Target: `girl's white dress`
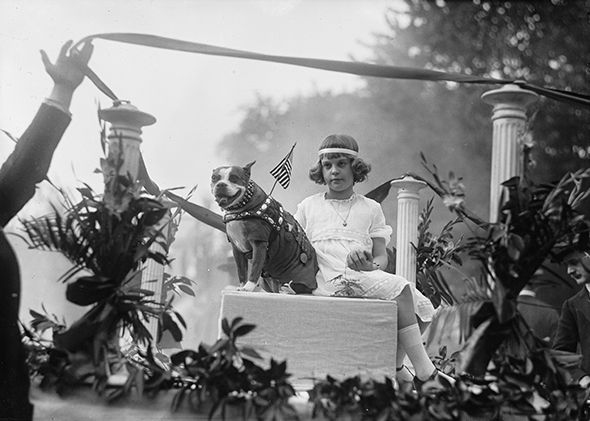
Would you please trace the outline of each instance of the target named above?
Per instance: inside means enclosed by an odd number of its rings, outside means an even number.
[[[379,270],[367,271],[356,271],[346,267],[346,259],[351,250],[360,249],[372,250],[372,238],[384,238],[386,245],[391,240],[392,228],[386,224],[385,218],[380,203],[355,193],[348,200],[327,199],[325,193],[319,193],[306,198],[299,204],[295,217],[304,229],[317,253],[319,269],[316,279],[319,287],[333,294],[346,288],[359,297],[392,300],[400,294],[405,286],[409,284],[413,295],[416,314],[424,322],[431,322],[434,309],[432,303],[409,282],[405,278]]]

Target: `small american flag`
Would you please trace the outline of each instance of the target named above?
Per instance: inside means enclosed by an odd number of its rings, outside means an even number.
[[[292,147],[288,154],[269,172],[285,190],[289,186],[291,178],[292,166],[293,153],[296,142]]]

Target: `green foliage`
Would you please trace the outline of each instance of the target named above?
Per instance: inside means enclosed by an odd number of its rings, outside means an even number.
[[[472,236],[466,239],[461,250],[473,261],[479,263],[480,275],[476,277],[469,277],[456,270],[466,284],[466,296],[458,297],[442,276],[431,284],[454,306],[441,308],[432,324],[429,340],[433,339],[432,332],[438,331],[442,325],[451,326],[459,319],[462,337],[470,337],[466,347],[461,354],[461,370],[477,376],[482,376],[487,373],[488,364],[497,354],[525,361],[532,354],[543,352],[544,346],[534,338],[517,310],[516,298],[523,287],[531,282],[537,270],[556,258],[555,251],[560,244],[565,243],[576,233],[581,222],[587,225],[581,207],[590,192],[583,187],[583,182],[590,177],[590,169],[576,171],[563,177],[559,182],[552,184],[536,184],[526,174],[522,177],[515,177],[503,183],[506,193],[499,214],[499,221],[495,223],[486,222],[469,211],[463,202],[463,189],[452,188],[458,183],[442,180],[435,165],[430,167],[423,157],[425,167],[431,174],[435,182],[427,182],[460,221],[472,226]],[[547,387],[552,388],[551,376],[556,376],[549,357],[538,361],[533,370]],[[452,256],[446,256],[440,263],[450,267],[462,264],[461,260],[453,261]],[[423,214],[429,215],[429,207]]]
[[[339,297],[362,297],[364,293],[363,288],[359,285],[358,280],[346,278],[344,275],[340,275],[334,279],[338,281],[339,288],[333,293],[334,296]]]
[[[313,405],[312,416],[315,417],[321,414],[327,420],[353,419],[374,420],[409,420],[414,415],[421,411],[420,403],[416,395],[410,394],[401,394],[396,391],[391,380],[387,378],[382,382],[371,379],[363,379],[359,376],[352,377],[341,380],[329,376],[324,380],[317,382],[309,393],[310,401]]]
[[[585,403],[589,393],[573,385],[565,367],[572,364],[563,355],[547,349],[546,344],[534,337],[516,307],[516,298],[524,286],[531,283],[537,270],[552,261],[560,261],[558,251],[569,244],[572,238],[580,235],[580,225],[587,233],[590,226],[584,216],[584,203],[590,192],[584,185],[590,176],[590,168],[569,173],[556,183],[535,183],[526,171],[523,177],[515,177],[503,183],[506,196],[502,198],[498,222],[487,222],[468,209],[461,180],[450,171],[448,181],[439,176],[437,165],[430,165],[422,155],[424,168],[430,173],[432,181],[421,178],[439,197],[456,218],[442,229],[451,239],[451,230],[460,222],[469,227],[470,236],[457,246],[445,240],[444,234],[438,239],[428,233],[432,201],[422,213],[417,251],[419,264],[428,263],[432,253],[431,275],[429,285],[443,298],[444,304],[435,315],[427,342],[433,344],[435,333],[459,325],[461,338],[469,338],[462,350],[446,359],[446,348],[442,349],[442,355],[436,363],[444,371],[455,371],[462,379],[458,385],[467,380],[473,393],[474,408],[489,408],[494,414],[513,413],[532,416],[543,413],[550,419],[585,419],[588,415]],[[458,295],[441,273],[441,268],[459,276],[454,283],[463,282],[462,295]],[[466,257],[479,266],[479,275],[466,275],[459,269]],[[462,256],[443,253],[450,243]],[[443,405],[448,396],[440,396],[437,406]],[[524,160],[528,159],[528,149],[523,148]],[[464,401],[458,407],[469,412]],[[555,412],[555,407],[561,407],[563,412]]]
[[[166,296],[170,292],[180,295],[180,292],[194,297],[196,295],[191,287],[195,284],[194,281],[185,277],[176,275],[172,276],[166,272],[164,275],[164,293]]]
[[[30,248],[60,252],[73,263],[73,267],[61,278],[68,283],[66,296],[69,301],[81,306],[94,305],[77,325],[92,330],[84,332],[83,336],[61,332],[56,338],[66,349],[75,350],[84,344],[80,339],[97,336],[100,330],[105,339],[109,339],[120,325],[131,330],[139,342],[147,342],[150,338],[143,322],[147,317],[158,315],[160,310],[151,299],[152,292],[141,289],[139,265],[149,258],[163,264],[167,262],[165,254],[149,249],[150,245],[156,242],[166,249],[166,243],[162,240],[161,229],[157,224],[168,210],[160,201],[139,195],[134,188],[127,189],[123,195],[122,204],[115,208],[92,192],[90,188],[79,189],[83,200],[67,209],[64,217],[59,214],[23,221],[24,230],[28,236]],[[82,271],[89,271],[92,275],[75,277]],[[98,341],[95,345],[95,355],[102,344]]]
[[[175,374],[174,387],[179,389],[174,398],[172,410],[177,410],[186,399],[195,412],[208,409],[210,418],[218,415],[225,420],[229,407],[242,408],[244,420],[253,416],[259,419],[280,421],[298,419],[296,411],[288,400],[295,395],[295,391],[288,381],[290,374],[286,372],[286,362],[279,363],[271,359],[269,369],[264,369],[247,357],[260,359],[259,353],[249,347],[239,347],[236,343],[237,339],[249,333],[256,326],[242,323],[242,318],[236,318],[231,323],[226,319],[222,319],[222,329],[225,337],[221,338],[212,346],[201,344],[197,350],[185,350],[173,355],[171,359],[171,372]]]
[[[97,195],[88,186],[78,189],[81,196],[80,202],[74,204],[63,192],[65,213],[56,211],[52,215],[22,221],[29,248],[59,252],[72,263],[72,267],[60,278],[67,283],[66,298],[72,303],[89,308],[84,315],[68,327],[45,314],[32,312],[31,330],[25,335],[32,375],[39,376],[41,387],[54,387],[59,390],[76,382],[92,380],[96,389],[101,393],[106,391],[110,375],[120,370],[128,361],[119,348],[119,338],[123,331],[133,337],[136,345],[149,345],[153,340],[145,322],[156,317],[160,326],[160,331],[169,330],[178,342],[183,338],[178,323],[187,326],[181,316],[172,309],[172,300],[164,303],[154,300],[153,292],[142,287],[142,266],[149,259],[163,265],[169,262],[167,256],[169,242],[163,231],[174,218],[168,216],[169,210],[162,200],[142,194],[140,185],[128,175],[120,174],[123,163],[122,155],[116,142],[111,145],[108,157],[101,162],[106,187],[104,195]],[[183,278],[171,278],[166,284],[168,289],[190,290],[190,282]],[[52,340],[40,340],[47,330],[52,330]],[[137,376],[131,376],[129,388],[136,385]]]
[[[42,337],[42,333],[50,328],[53,333],[59,333],[65,329],[65,325],[59,322],[55,316],[49,316],[46,311],[42,314],[31,310],[30,313],[33,318],[31,322],[31,330],[27,329],[26,326],[22,326],[24,344],[27,355],[27,364],[29,372],[34,384],[38,384],[41,389],[45,390],[53,388],[60,394],[63,390],[65,385],[72,384],[77,380],[76,376],[72,376],[67,368],[69,364],[69,358],[67,352],[61,350],[55,349],[50,341]]]
[[[457,376],[455,385],[445,384],[445,388],[431,389],[417,393],[413,391],[408,392],[396,391],[390,379],[386,379],[382,382],[371,379],[363,379],[359,376],[338,380],[329,376],[316,384],[310,392],[310,400],[313,404],[313,417],[320,415],[327,420],[339,420],[343,419],[392,421],[417,420],[461,420],[470,414],[478,419],[497,420],[503,413],[521,416],[538,416],[542,414],[549,420],[586,420],[589,408],[585,402],[590,395],[590,391],[574,386],[569,387],[562,385],[548,394],[538,382],[530,360],[525,361],[526,369],[521,364],[521,360],[510,360],[496,361],[497,366],[484,378],[475,378],[465,375]]]
[[[459,356],[459,352],[456,352],[450,355],[447,355],[447,346],[443,346],[439,348],[438,354],[432,358],[432,361],[438,370],[448,375],[452,375],[456,374],[456,370],[457,360]]]
[[[536,348],[526,358],[513,357],[510,353],[496,354],[492,364],[483,382],[479,379],[473,379],[474,384],[482,388],[478,394],[478,404],[488,405],[490,402],[500,408],[502,412],[530,416],[541,414],[547,415],[547,419],[556,420],[582,420],[587,418],[590,409],[586,402],[590,396],[590,392],[576,385],[568,384],[570,379],[567,371],[556,363],[556,359],[551,350]]]
[[[168,331],[170,332],[174,340],[181,343],[183,337],[182,332],[176,321],[177,320],[186,330],[187,326],[184,319],[181,314],[175,311],[172,305],[173,297],[168,301],[167,301],[163,307],[162,312],[158,321],[158,337],[156,343],[161,341],[163,332]]]
[[[435,236],[429,231],[431,227],[431,215],[434,208],[432,203],[435,198],[431,198],[419,216],[418,237],[417,245],[413,245],[416,252],[417,274],[417,287],[423,294],[427,296],[436,308],[440,306],[442,298],[451,306],[454,302],[452,293],[448,291],[443,277],[436,270],[453,262],[459,266],[463,263],[460,255],[466,247],[461,244],[461,238],[455,243],[453,239],[453,227],[461,221],[459,218],[449,222],[443,226],[439,235]]]

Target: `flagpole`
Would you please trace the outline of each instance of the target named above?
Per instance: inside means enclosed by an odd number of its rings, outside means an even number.
[[[269,195],[272,195],[273,192],[275,187],[276,187],[278,180],[275,179],[274,183],[270,191]]]
[[[283,160],[289,160],[292,154],[297,143],[298,142],[295,142],[288,153]],[[273,185],[270,191],[269,195],[272,195],[278,181],[278,180],[276,177]]]

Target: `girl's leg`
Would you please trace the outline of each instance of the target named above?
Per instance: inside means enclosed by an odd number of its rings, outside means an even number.
[[[417,318],[412,287],[404,278],[380,271],[373,271],[369,272],[355,272],[355,278],[359,278],[359,285],[364,291],[362,297],[395,300],[398,306],[398,344],[405,352],[412,363],[415,375],[415,385],[419,383],[416,379],[422,382],[433,378],[438,379],[439,376],[449,377],[438,371],[430,359],[423,344],[421,327]],[[399,352],[400,360],[396,361],[396,368],[401,368],[403,359],[402,352]],[[408,373],[401,373],[397,372],[395,377],[403,381]],[[399,291],[401,281],[403,286],[400,294]],[[451,383],[451,378],[446,379]]]
[[[397,344],[396,359],[396,380],[398,385],[401,390],[410,390],[413,388],[412,383],[414,379],[414,376],[405,363],[406,352],[399,339]]]
[[[398,341],[413,364],[416,376],[420,380],[426,380],[432,376],[437,370],[429,357],[424,346],[421,333],[415,313],[412,295],[408,284],[399,295],[395,299],[398,306]]]
[[[404,390],[413,388],[412,384],[414,380],[414,375],[412,371],[407,364],[406,357],[407,355],[404,348],[398,339],[396,355],[396,379],[399,387]],[[424,322],[417,316],[417,320],[420,330],[422,337],[430,324],[430,322]]]

